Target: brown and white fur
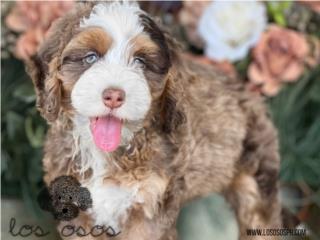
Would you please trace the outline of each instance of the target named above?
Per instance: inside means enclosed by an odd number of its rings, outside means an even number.
[[[184,58],[174,40],[134,3],[107,2],[79,4],[76,9],[54,23],[50,34],[37,53],[28,64],[28,71],[33,80],[37,96],[37,107],[50,125],[45,144],[43,164],[45,172],[44,181],[48,184],[57,177],[63,175],[73,175],[90,190],[94,206],[75,219],[70,223],[88,229],[96,224],[110,226],[121,233],[113,239],[154,240],[177,239],[175,224],[180,209],[188,201],[214,192],[223,194],[234,208],[239,225],[241,239],[246,239],[246,228],[275,228],[281,226],[277,179],[279,167],[277,135],[260,98],[248,92],[239,81],[229,79],[208,66],[202,66]],[[123,121],[120,146],[113,152],[107,154],[95,147],[89,125],[89,118],[110,114]],[[103,104],[101,94],[108,87],[121,88],[126,94],[125,102],[120,108],[110,109]],[[99,59],[91,64],[84,61],[90,52],[94,52]],[[66,239],[108,239],[106,236],[96,238],[88,236],[84,238],[74,235]],[[70,222],[61,222],[59,226],[60,231],[63,226]]]

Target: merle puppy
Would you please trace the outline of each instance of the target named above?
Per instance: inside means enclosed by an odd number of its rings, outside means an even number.
[[[92,207],[79,214],[71,223],[88,229],[97,224],[111,227],[121,233],[113,239],[152,240],[168,240],[177,238],[175,223],[180,210],[187,201],[215,192],[223,194],[235,210],[239,226],[241,239],[246,239],[246,228],[276,228],[281,226],[277,179],[279,166],[277,135],[260,98],[245,90],[240,81],[229,79],[210,67],[197,64],[185,58],[174,40],[147,14],[141,10],[137,4],[129,2],[99,2],[95,3],[79,3],[76,9],[54,23],[50,33],[38,52],[28,64],[28,70],[33,80],[37,96],[37,107],[50,126],[44,150],[43,166],[46,173],[44,179],[47,184],[62,175],[71,175],[90,191],[92,199]],[[70,222],[62,222],[59,228]],[[76,239],[80,237],[72,236],[67,239]]]

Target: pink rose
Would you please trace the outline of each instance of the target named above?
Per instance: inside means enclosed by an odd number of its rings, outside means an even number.
[[[261,85],[261,91],[267,95],[272,96],[277,94],[283,82],[287,82],[296,81],[302,73],[304,69],[304,60],[308,54],[309,51],[307,42],[304,36],[297,32],[277,26],[271,25],[267,31],[262,34],[262,36],[257,45],[253,50],[253,61],[250,65],[248,71],[248,75],[251,82],[255,84]]]
[[[44,39],[45,33],[42,28],[37,27],[26,32],[19,37],[16,43],[16,48],[15,46],[14,54],[17,58],[22,59],[27,59],[31,56],[36,52],[39,45]]]
[[[36,52],[37,48],[44,38],[46,33],[50,27],[53,21],[61,16],[71,9],[74,5],[74,1],[18,1],[12,9],[6,18],[5,22],[8,28],[16,32],[22,33],[19,37],[16,43],[16,48],[14,52],[17,58],[26,59],[33,55]]]

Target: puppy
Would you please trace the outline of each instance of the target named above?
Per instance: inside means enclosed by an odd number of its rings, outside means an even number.
[[[277,135],[260,98],[246,91],[240,81],[232,80],[218,73],[215,69],[197,64],[183,57],[176,42],[149,16],[134,3],[101,2],[97,3],[80,3],[77,8],[53,24],[50,34],[37,53],[28,64],[28,71],[33,80],[37,97],[37,107],[50,126],[45,144],[43,163],[45,174],[44,179],[47,185],[59,176],[68,175],[75,177],[91,193],[92,207],[69,222],[61,222],[59,226],[60,232],[67,223],[90,230],[95,225],[110,227],[120,233],[113,239],[140,240],[162,240],[177,239],[175,224],[181,207],[188,201],[214,192],[223,194],[235,210],[240,230],[240,239],[246,239],[246,228],[276,228],[281,226],[277,179],[279,166]],[[105,234],[98,238],[88,235],[85,239],[110,239]],[[65,239],[84,239],[73,234]]]

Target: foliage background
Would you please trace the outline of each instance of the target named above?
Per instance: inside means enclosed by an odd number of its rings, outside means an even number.
[[[283,203],[310,231],[310,237],[315,240],[320,238],[320,113],[320,66],[316,65],[313,69],[307,68],[296,83],[286,85],[276,97],[266,98],[273,119],[279,133],[281,156],[281,171],[280,175]],[[44,217],[35,202],[36,196],[42,186],[41,150],[47,127],[44,121],[35,110],[35,98],[32,84],[25,72],[23,63],[6,50],[2,48],[1,69],[1,129],[2,133],[1,142],[1,194],[3,198],[22,198],[29,212],[38,217]],[[314,15],[301,6],[284,2],[276,4],[267,3],[269,19],[277,24],[297,29],[294,21],[302,22],[302,18],[295,20],[287,14],[289,8],[293,8],[297,14],[303,11],[305,15],[304,20],[307,24],[314,20],[319,28],[311,29],[306,28],[305,31],[319,38],[320,34],[320,23],[318,15]],[[173,15],[179,8],[176,3],[171,6],[167,4],[152,5],[147,3],[145,7],[151,12],[156,10],[155,14],[167,19],[167,15]],[[180,25],[177,23],[169,26],[173,33],[187,45],[186,49],[193,53],[202,55],[202,51],[187,43]],[[250,57],[234,63],[240,77],[245,78]],[[2,36],[8,36],[5,27],[1,26]]]

